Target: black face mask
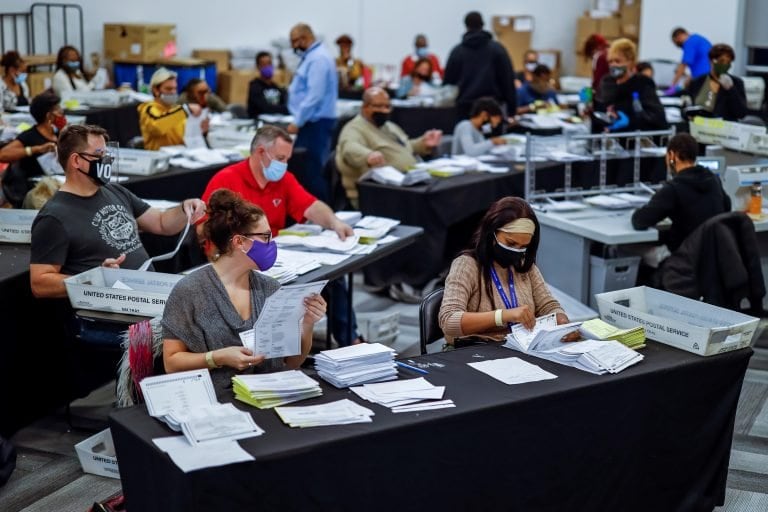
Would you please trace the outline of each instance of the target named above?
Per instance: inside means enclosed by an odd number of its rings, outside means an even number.
[[[78,168],[79,171],[89,176],[94,182],[96,184],[100,186],[105,185],[110,181],[111,177],[113,158],[107,155],[97,160],[89,160],[89,167],[88,172]]]
[[[371,114],[371,118],[374,125],[380,128],[388,121],[390,117],[390,113],[386,112],[374,112]]]
[[[493,256],[495,261],[504,268],[512,267],[515,271],[522,272],[525,257],[527,251],[523,251],[519,252],[503,247],[496,242],[493,247]]]

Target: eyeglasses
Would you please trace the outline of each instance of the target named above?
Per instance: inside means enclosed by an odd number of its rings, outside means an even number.
[[[244,237],[252,241],[254,241],[249,237],[257,237],[261,239],[265,243],[269,243],[272,239],[272,234],[270,230],[266,232],[244,233],[240,235]]]
[[[87,157],[94,158],[100,160],[106,164],[112,163],[114,157],[110,154],[106,152],[98,154],[89,153],[85,152],[77,152],[77,154],[82,157]]]

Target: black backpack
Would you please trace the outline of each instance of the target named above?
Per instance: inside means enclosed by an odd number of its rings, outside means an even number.
[[[8,481],[16,466],[16,460],[17,456],[15,447],[11,443],[11,442],[0,436],[0,488]]]

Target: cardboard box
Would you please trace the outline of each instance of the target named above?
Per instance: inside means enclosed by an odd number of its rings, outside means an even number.
[[[534,21],[532,16],[493,16],[492,21],[493,31],[499,43],[504,46],[512,60],[513,64],[519,68],[524,59],[524,55],[527,50],[531,49],[532,35],[534,27]]]
[[[621,34],[627,37],[638,38],[640,34],[641,6],[641,0],[622,0],[620,10],[621,30]]]
[[[52,86],[52,82],[53,72],[47,71],[43,72],[29,72],[27,78],[27,82],[30,92],[30,96],[34,97]]]
[[[31,243],[31,226],[39,210],[25,209],[18,209],[0,208],[0,242],[27,244]]]
[[[225,102],[237,104],[246,105],[248,96],[249,84],[251,81],[259,76],[258,70],[232,70],[223,72],[218,74],[218,94]]]
[[[206,61],[213,61],[216,65],[217,73],[231,70],[231,54],[230,50],[200,49],[192,50],[192,57]]]
[[[22,56],[23,61],[24,60],[28,67],[41,66],[55,66],[56,62],[57,54],[32,54],[28,55]]]
[[[120,477],[116,453],[110,429],[106,429],[94,435],[75,445],[76,451],[83,470],[85,472],[107,477],[119,479]]]
[[[553,72],[553,78],[557,79],[560,75],[561,71],[561,54],[560,50],[550,49],[546,49],[542,50],[536,50],[539,56],[538,61],[541,64],[547,65]]]
[[[574,57],[574,65],[575,69],[573,75],[581,77],[592,77],[592,59],[586,58],[582,53],[577,53]]]
[[[158,59],[170,57],[176,54],[176,26],[172,24],[124,24],[106,23],[104,27],[104,56],[106,60],[114,61],[151,63]]]
[[[760,319],[740,313],[645,286],[596,294],[600,317],[605,321],[615,326],[626,328],[643,325],[648,338],[698,355],[707,356],[739,349],[751,345]]]
[[[184,276],[174,274],[102,267],[96,267],[85,272],[69,277],[64,280],[67,293],[73,308],[129,314],[153,317],[162,314],[165,303],[173,287]],[[112,287],[118,280],[132,289],[129,290]]]
[[[621,20],[617,17],[611,17],[595,18],[585,15],[578,18],[576,36],[575,46],[578,52],[582,50],[585,42],[592,34],[599,34],[609,40],[617,38],[621,36]]]

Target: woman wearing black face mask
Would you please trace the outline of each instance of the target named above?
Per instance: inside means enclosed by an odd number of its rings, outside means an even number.
[[[744,83],[742,79],[728,73],[735,58],[734,48],[726,44],[714,44],[708,54],[710,61],[710,73],[698,77],[690,81],[683,95],[688,96],[693,104],[710,113],[713,117],[722,118],[728,121],[737,121],[747,115],[748,111]]]
[[[402,78],[400,85],[396,94],[398,98],[433,96],[439,91],[434,83],[433,85],[433,66],[431,60],[427,58],[420,58],[414,65],[413,71],[409,75]]]
[[[592,132],[597,133],[604,131],[617,132],[644,130],[659,130],[668,128],[664,109],[658,97],[654,81],[646,76],[637,73],[635,68],[637,59],[636,45],[628,39],[618,39],[612,43],[608,51],[609,73],[601,79],[600,91],[594,102],[594,111],[599,114],[592,119]]]
[[[519,323],[530,329],[535,325],[536,317],[556,313],[559,324],[568,323],[568,319],[558,301],[551,295],[535,262],[539,239],[539,226],[534,212],[522,198],[506,197],[495,202],[486,213],[472,239],[471,247],[462,253],[454,260],[447,278],[438,321],[450,346],[456,338],[471,336],[499,342],[503,340],[512,324]]]

